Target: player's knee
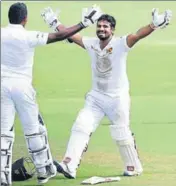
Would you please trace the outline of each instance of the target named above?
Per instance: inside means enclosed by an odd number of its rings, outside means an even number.
[[[94,132],[95,128],[94,130],[94,118],[92,112],[91,112],[88,110],[83,109],[83,110],[80,111],[77,118],[76,119],[72,128],[72,131],[76,131],[85,133],[89,135],[90,135],[90,133]]]
[[[47,131],[45,127],[46,126],[38,125],[39,126],[38,131],[38,133],[35,133],[25,134],[25,136],[28,148],[30,154],[32,155],[34,163],[37,168],[40,168],[51,164],[52,162],[52,158],[51,156],[48,142]]]
[[[29,148],[33,147],[32,148],[33,151],[38,150],[44,148],[45,148],[47,143],[45,142],[46,140],[47,132],[46,127],[41,125],[36,125],[38,126],[34,129],[29,129],[25,131],[25,135]]]
[[[14,132],[12,131],[3,131],[5,130],[1,131],[1,181],[8,182],[6,183],[11,184],[11,168],[12,154],[12,150],[14,139]]]
[[[1,133],[1,149],[8,149],[10,144],[14,142],[14,132],[12,131],[8,131],[2,130]]]
[[[34,124],[30,124],[26,125],[23,127],[24,131],[24,134],[27,135],[38,134],[39,133],[46,132],[47,131],[45,126],[38,123]]]
[[[125,139],[127,140],[122,140],[116,141],[117,145],[120,146],[125,146],[134,145],[134,143],[132,139]]]
[[[131,131],[129,127],[127,126],[123,126],[111,125],[110,128],[111,135],[114,140],[119,141],[132,141],[133,139]]]

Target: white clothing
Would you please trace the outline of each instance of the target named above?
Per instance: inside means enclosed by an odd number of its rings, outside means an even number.
[[[39,125],[38,116],[39,112],[38,105],[36,101],[36,95],[35,91],[32,86],[28,81],[20,79],[18,81],[14,81],[14,79],[10,78],[5,78],[1,80],[1,131],[3,132],[7,132],[13,128],[15,115],[17,110],[21,123],[23,124],[24,132],[27,134],[35,132],[38,133],[38,128],[37,126]]]
[[[33,58],[34,58],[35,47],[42,45],[46,45],[47,43],[48,33],[43,33],[36,31],[29,31],[25,30],[23,26],[19,24],[15,25],[16,24],[9,24],[8,26],[1,29],[1,107],[4,109],[1,109],[1,129],[7,128],[10,129],[13,125],[16,110],[19,115],[24,127],[26,123],[29,127],[30,125],[38,123],[36,116],[36,112],[38,113],[38,106],[35,99],[35,91],[31,85],[32,79]],[[33,120],[31,117],[35,118],[36,121],[31,121]]]
[[[1,78],[24,78],[31,82],[32,82],[32,76],[33,62],[35,47],[42,45],[46,45],[48,37],[48,33],[44,33],[36,31],[28,31],[21,25],[9,24],[7,27],[1,28]]]
[[[114,97],[118,97],[125,94],[128,94],[129,90],[129,84],[127,75],[126,70],[126,61],[128,52],[130,49],[127,45],[126,40],[126,36],[118,38],[113,37],[106,47],[102,50],[100,48],[100,43],[99,45],[100,40],[97,38],[93,38],[83,37],[82,41],[87,51],[91,58],[92,78],[92,92],[97,92]]]
[[[94,96],[90,93],[87,93],[84,108],[80,111],[74,124],[72,130],[81,131],[88,134],[89,135],[96,130],[104,116],[107,116],[110,121],[112,126],[117,126],[120,128],[127,128],[128,132],[124,135],[119,137],[120,140],[124,140],[124,138],[128,138],[131,137],[131,133],[129,133],[129,129],[130,103],[130,97],[126,95],[120,98],[113,98],[106,95],[100,94],[102,93],[97,93],[96,97]]]
[[[92,78],[92,89],[86,96],[84,108],[80,111],[72,128],[70,139],[68,143],[67,150],[63,159],[62,163],[65,164],[73,177],[76,177],[76,171],[80,163],[83,153],[87,148],[89,141],[90,135],[96,130],[104,116],[107,116],[110,121],[110,130],[112,138],[114,139],[119,146],[120,152],[125,165],[124,170],[128,171],[130,167],[133,176],[137,172],[142,172],[142,167],[135,148],[134,144],[134,140],[129,126],[130,122],[130,107],[129,84],[126,69],[126,60],[128,52],[130,49],[127,45],[126,40],[126,36],[119,38],[113,37],[106,47],[102,51],[100,48],[100,40],[97,38],[91,38],[83,37],[82,41],[87,51],[91,58]]]
[[[33,62],[35,47],[42,45],[47,45],[48,33],[43,33],[36,31],[26,31],[22,25],[17,25],[9,24],[7,27],[1,28],[1,139],[5,142],[3,148],[5,149],[1,149],[1,157],[4,161],[4,164],[1,164],[1,181],[11,184],[11,173],[12,149],[14,138],[14,132],[13,128],[15,116],[16,112],[17,112],[21,121],[23,128],[25,136],[32,136],[36,134],[41,134],[41,125],[38,118],[39,114],[39,110],[36,101],[36,93],[31,84],[32,80],[32,76]],[[46,145],[41,143],[41,137],[39,136],[35,142],[30,142],[30,148],[29,153],[33,149],[37,148],[44,157],[45,153],[50,154],[49,146],[47,146],[47,151],[42,153],[43,146]],[[40,157],[34,157],[45,166],[47,161],[42,159],[40,155]],[[47,155],[47,160],[50,158],[50,162],[52,162],[52,157]],[[37,162],[34,161],[37,170],[39,170],[38,165]],[[41,169],[44,172],[46,172],[45,167]],[[11,142],[8,141],[9,135],[11,138]],[[8,180],[5,180],[5,173],[7,176]],[[4,152],[8,151],[8,157]],[[7,162],[10,162],[9,165],[6,165]],[[10,148],[6,145],[10,144]],[[8,167],[8,171],[5,169]],[[9,161],[7,160],[9,156]],[[42,126],[44,128],[46,126]]]

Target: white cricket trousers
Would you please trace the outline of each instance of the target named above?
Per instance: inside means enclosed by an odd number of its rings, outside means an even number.
[[[30,82],[29,81],[15,78],[2,78],[1,81],[1,181],[5,183],[11,184],[12,182],[11,174],[12,158],[12,151],[14,140],[15,135],[14,132],[14,124],[15,116],[16,112],[17,112],[21,121],[25,135],[36,134],[40,132],[40,130],[38,118],[39,110],[38,111],[38,106],[35,99],[35,94],[36,94]]]
[[[26,80],[23,80],[15,78],[3,78],[1,81],[1,133],[9,134],[8,133],[10,130],[11,132],[13,127],[16,111],[18,114],[23,127],[24,133],[28,134],[38,132],[38,127],[39,123],[38,118],[39,111],[35,96],[36,96],[35,90],[33,88],[31,84],[31,83]]]
[[[88,144],[91,134],[96,130],[104,116],[107,116],[110,121],[110,130],[112,138],[117,142],[128,141],[133,141],[132,133],[129,127],[130,99],[129,94],[123,95],[119,97],[113,98],[109,96],[94,92],[89,92],[86,96],[85,104],[83,109],[79,112],[77,117],[72,128],[71,136],[68,143],[66,152],[62,163],[66,164],[69,168],[70,172],[75,178],[76,174],[76,170],[80,163],[82,155],[87,149]]]
[[[94,132],[99,125],[104,116],[107,116],[110,121],[110,129],[112,137],[116,140],[123,140],[127,139],[131,137],[131,133],[129,129],[130,105],[130,98],[129,94],[124,95],[114,98],[95,92],[91,92],[87,94],[84,107],[79,113],[75,123],[72,129],[73,130],[77,129],[88,134]],[[113,132],[113,128],[116,128],[115,132]]]

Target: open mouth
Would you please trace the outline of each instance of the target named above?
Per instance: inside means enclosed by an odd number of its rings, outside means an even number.
[[[98,32],[98,35],[103,35],[104,37],[105,33],[103,32]]]

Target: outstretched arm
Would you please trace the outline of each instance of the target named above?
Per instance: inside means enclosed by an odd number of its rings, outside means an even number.
[[[73,42],[79,46],[85,49],[84,45],[82,41],[82,36],[78,33],[77,33],[72,36],[68,38],[67,39],[68,42],[72,43]],[[57,28],[57,30],[58,32],[63,30],[67,28],[63,25],[59,25]]]
[[[141,28],[134,34],[131,34],[127,36],[127,44],[130,48],[141,39],[144,38],[153,32],[155,30],[149,25],[146,26]]]
[[[80,23],[76,25],[71,27],[60,29],[60,30],[57,28],[55,28],[59,30],[59,31],[55,33],[49,33],[48,37],[47,44],[63,40],[73,35],[81,30],[85,28],[81,23]]]
[[[170,10],[166,10],[164,13],[159,15],[157,9],[153,9],[152,12],[152,23],[139,29],[135,34],[131,34],[127,36],[127,44],[130,48],[131,47],[141,39],[144,38],[152,33],[155,29],[160,28],[161,28],[161,29],[166,27],[170,22],[172,16],[172,12]]]
[[[52,43],[54,42],[63,40],[73,35],[83,29],[95,23],[97,20],[101,15],[102,14],[101,11],[100,7],[99,7],[95,5],[88,9],[84,9],[82,16],[82,21],[78,24],[74,26],[67,28],[62,25],[61,24],[58,20],[57,18],[57,14],[53,12],[53,10],[49,7],[44,9],[41,15],[46,23],[47,23],[49,27],[58,32],[54,33],[50,33],[48,39],[47,44]],[[74,42],[78,44],[83,47],[82,42],[81,44],[82,39],[83,38],[79,35],[73,37]]]

